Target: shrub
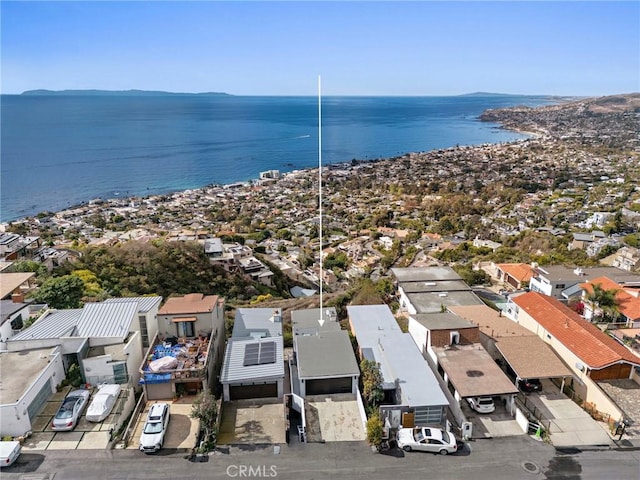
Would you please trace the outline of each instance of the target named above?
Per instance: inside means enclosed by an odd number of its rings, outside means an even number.
[[[379,412],[374,412],[369,418],[367,422],[367,439],[370,445],[378,447],[381,446],[384,429],[382,419]]]

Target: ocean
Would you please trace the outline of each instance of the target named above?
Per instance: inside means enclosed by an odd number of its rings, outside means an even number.
[[[94,199],[159,194],[217,184],[226,184],[258,178],[259,172],[274,169],[284,172],[318,166],[317,98],[313,97],[190,96],[164,96],[2,95],[0,99],[1,141],[1,176],[0,221],[5,222],[47,211],[57,211]],[[536,106],[553,102],[546,96],[487,95],[441,97],[324,97],[322,103],[322,157],[324,165],[349,161],[394,157],[402,154],[465,145],[513,141],[526,136],[477,119],[484,109],[520,105]]]

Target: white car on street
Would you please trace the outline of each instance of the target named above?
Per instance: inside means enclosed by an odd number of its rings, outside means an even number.
[[[495,405],[492,397],[472,397],[467,399],[468,403],[473,410],[479,413],[491,413],[495,411]]]
[[[140,443],[139,450],[145,453],[155,453],[162,448],[170,417],[169,404],[165,403],[156,403],[151,406],[140,439]]]
[[[16,460],[19,456],[21,452],[21,446],[19,441],[0,441],[0,467],[8,467],[12,465]]]
[[[398,430],[397,437],[397,446],[407,452],[414,450],[436,453],[443,455],[450,453],[455,453],[457,450],[457,442],[452,433],[438,428],[428,427],[418,427],[414,428],[402,428]]]

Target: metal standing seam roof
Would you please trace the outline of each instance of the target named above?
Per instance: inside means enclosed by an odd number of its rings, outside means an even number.
[[[341,330],[320,333],[316,335],[299,335],[295,337],[296,347],[296,355],[298,366],[298,375],[300,379],[328,377],[333,378],[349,376],[359,376],[360,372],[347,331]]]
[[[30,326],[8,340],[10,342],[37,339],[49,339],[70,336],[77,324],[83,309],[66,309],[68,310],[49,311],[49,313],[39,318]]]
[[[116,337],[124,339],[128,335],[132,321],[137,316],[138,310],[138,302],[120,302],[106,303],[102,303],[88,303],[83,306],[82,313],[77,324],[77,336],[84,337]]]
[[[224,384],[237,384],[283,378],[285,373],[283,350],[283,341],[282,337],[268,337],[260,339],[232,338],[228,341],[221,373],[220,381]],[[245,351],[247,345],[256,345],[257,344],[275,342],[276,352],[274,363],[269,363],[253,365],[244,365]]]
[[[138,312],[142,313],[146,313],[153,309],[154,307],[159,306],[162,300],[162,296],[150,296],[146,297],[123,297],[109,298],[102,303],[130,302],[138,302]]]

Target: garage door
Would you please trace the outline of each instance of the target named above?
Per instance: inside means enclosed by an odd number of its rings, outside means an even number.
[[[325,379],[320,379],[308,380],[306,383],[306,395],[321,395],[337,393],[352,393],[352,381],[351,377],[343,377],[345,378]]]
[[[173,396],[172,383],[162,383],[160,384],[148,384],[145,386],[147,395],[147,400],[158,400],[171,399]]]
[[[230,386],[230,396],[231,400],[272,397],[277,397],[277,383],[272,383],[270,384],[249,385],[241,386]]]
[[[51,378],[43,384],[41,388],[36,395],[29,405],[27,409],[29,418],[33,421],[37,415],[42,409],[47,400],[52,396]]]

